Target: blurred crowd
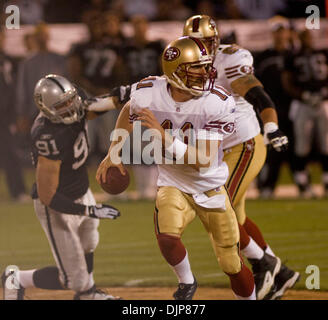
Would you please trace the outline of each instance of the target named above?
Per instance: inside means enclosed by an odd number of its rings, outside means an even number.
[[[3,50],[5,38],[4,28],[0,29],[0,90],[2,97],[0,105],[1,112],[0,127],[1,166],[4,170],[9,191],[12,198],[18,201],[25,201],[27,192],[23,178],[23,167],[30,166],[29,149],[29,134],[32,123],[38,112],[33,100],[34,86],[39,79],[49,73],[62,75],[84,88],[90,96],[105,94],[114,87],[134,83],[148,76],[161,74],[160,57],[165,45],[162,41],[149,41],[147,36],[148,22],[154,20],[184,20],[196,12],[207,13],[216,18],[243,18],[258,19],[268,18],[277,13],[288,14],[289,4],[295,1],[206,1],[117,0],[113,1],[96,0],[90,1],[79,1],[17,0],[6,2],[24,6],[24,23],[36,25],[32,32],[24,34],[24,44],[27,55],[18,59],[7,55]],[[269,150],[267,162],[258,179],[258,186],[262,197],[268,198],[273,196],[281,165],[287,161],[301,196],[309,198],[314,196],[307,167],[309,161],[320,161],[323,170],[322,181],[328,196],[328,136],[322,126],[328,127],[327,115],[317,112],[319,104],[328,98],[321,90],[327,83],[328,67],[319,55],[328,55],[323,51],[318,52],[313,48],[309,31],[297,32],[287,18],[270,19],[274,46],[262,52],[253,52],[255,73],[277,106],[280,128],[289,136],[290,146],[288,153],[278,154]],[[49,30],[48,23],[61,23],[82,21],[88,28],[89,40],[72,45],[70,52],[64,56],[48,50]],[[91,153],[90,161],[96,163],[104,156],[108,149],[110,132],[113,130],[119,111],[112,111],[89,123],[89,133]],[[153,199],[156,192],[156,168],[147,171],[147,179],[145,179],[145,165],[141,164],[133,167],[137,190],[135,198]],[[302,81],[296,81],[295,66],[295,58],[309,57],[314,54],[312,61],[313,66],[304,67],[305,73],[313,67],[320,71],[320,79],[314,79],[311,74],[307,74],[309,83],[318,80],[317,85],[302,88]],[[133,28],[133,36],[128,38],[122,32],[121,22],[129,20]],[[305,115],[302,123],[299,119],[299,113],[304,112],[302,103],[310,107],[313,113]],[[239,43],[234,33],[222,39],[221,43]],[[166,3],[174,4],[175,10],[167,10]],[[256,6],[259,2],[263,7],[256,12]],[[318,99],[316,105],[312,102],[315,95]],[[306,90],[308,97],[301,96]],[[77,6],[84,10],[74,10]],[[307,123],[309,119],[313,120],[311,124]],[[301,1],[304,5],[308,1]]]
[[[184,20],[193,15],[200,13],[209,15],[216,19],[267,19],[277,14],[292,18],[303,17],[306,6],[316,4],[324,12],[324,0],[319,1],[307,0],[277,0],[273,1],[261,0],[175,0],[168,1],[166,0],[69,0],[71,1],[61,0],[52,1],[48,0],[2,0],[3,7],[13,4],[21,7],[21,24],[35,24],[43,21],[47,23],[67,23],[84,22],[90,14],[99,13],[109,10],[114,10],[122,21],[128,21],[133,16],[137,14],[143,14],[149,21],[168,20]]]

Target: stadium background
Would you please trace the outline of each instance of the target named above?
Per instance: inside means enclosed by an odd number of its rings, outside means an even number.
[[[306,290],[287,294],[287,299],[299,298],[306,299],[328,299],[328,227],[328,199],[303,200],[295,198],[295,190],[289,175],[288,168],[284,167],[279,178],[278,193],[283,197],[273,200],[258,200],[256,188],[250,191],[247,206],[249,216],[257,222],[274,251],[294,269],[300,272],[302,277],[295,287],[296,290]],[[109,201],[121,210],[123,216],[117,221],[102,221],[100,228],[100,242],[96,252],[95,269],[95,280],[100,286],[113,288],[124,297],[124,292],[132,292],[129,297],[136,299],[169,299],[176,284],[176,278],[161,256],[157,246],[153,228],[153,201],[114,198]],[[22,269],[36,268],[53,264],[53,259],[45,236],[34,213],[32,202],[20,203],[11,200],[6,185],[3,169],[0,173],[0,269],[2,270],[9,264],[17,265]],[[199,282],[201,291],[196,294],[196,298],[221,299],[232,299],[230,291],[210,291],[214,288],[228,288],[228,280],[218,267],[207,236],[199,221],[195,220],[184,235],[184,241],[189,251],[191,264]],[[239,44],[252,51],[263,50],[271,45],[270,28],[266,20],[225,20],[219,19],[218,25],[223,35],[235,30]],[[67,54],[72,44],[88,38],[87,29],[83,23],[50,24],[50,49],[61,54]],[[149,26],[148,39],[153,40],[161,39],[166,43],[181,33],[183,21],[150,21]],[[18,59],[26,55],[22,40],[25,33],[33,29],[33,25],[21,25],[20,30],[6,30],[5,52]],[[319,266],[320,272],[320,290],[307,290],[306,285],[306,268],[311,265]],[[315,47],[320,48],[328,48],[328,20],[322,17],[319,30],[315,31]],[[95,181],[95,166],[90,165],[90,179],[91,187],[99,200],[110,200],[103,193]],[[22,156],[26,186],[29,191],[34,179],[34,170],[27,164],[26,157]],[[44,296],[27,292],[27,297],[32,299],[41,298],[70,298],[70,292],[63,295],[56,293]],[[320,184],[320,167],[315,163],[311,163],[311,172],[314,184]],[[123,22],[122,27],[123,33],[127,36],[131,35],[131,23]],[[296,27],[301,28],[305,23],[305,18],[298,17],[294,22]],[[134,180],[127,191],[133,191],[135,187]],[[162,294],[160,288],[154,293],[153,286],[163,287]]]

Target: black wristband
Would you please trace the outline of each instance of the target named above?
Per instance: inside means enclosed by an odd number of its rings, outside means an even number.
[[[109,96],[114,96],[118,97],[119,101],[120,104],[124,104],[130,99],[131,87],[130,85],[125,85],[127,86],[123,86],[115,87],[109,91]]]
[[[56,192],[52,199],[50,204],[49,205],[50,208],[61,213],[71,214],[76,215],[84,215],[86,207],[86,206],[81,204],[75,203],[72,200],[60,193]]]
[[[267,108],[271,108],[275,109],[275,105],[271,98],[270,97],[261,86],[257,86],[252,88],[248,91],[244,97],[250,104],[252,104],[257,111],[260,112]]]

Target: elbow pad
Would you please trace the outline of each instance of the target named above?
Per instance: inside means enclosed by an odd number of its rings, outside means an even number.
[[[263,110],[267,108],[271,108],[275,109],[275,105],[271,98],[270,97],[261,86],[257,86],[252,88],[248,91],[244,97],[249,103],[253,105],[253,106],[259,113],[263,111]]]

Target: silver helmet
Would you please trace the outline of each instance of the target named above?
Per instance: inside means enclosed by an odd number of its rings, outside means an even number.
[[[55,123],[59,123],[70,124],[81,120],[84,115],[84,110],[81,97],[78,94],[76,89],[72,83],[65,78],[59,75],[49,74],[37,82],[34,91],[34,100],[37,106],[44,115],[51,121]]]

